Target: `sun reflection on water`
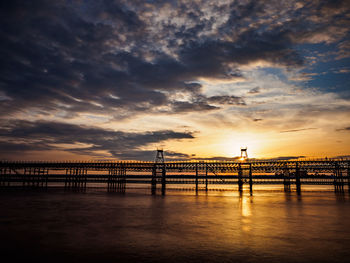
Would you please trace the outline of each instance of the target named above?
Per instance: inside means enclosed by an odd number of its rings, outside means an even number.
[[[253,201],[252,196],[248,196],[241,194],[239,198],[239,206],[241,214],[241,220],[242,230],[245,232],[250,232],[251,230],[251,225],[252,207]]]

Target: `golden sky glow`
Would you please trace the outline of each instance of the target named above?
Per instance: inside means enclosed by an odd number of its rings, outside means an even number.
[[[298,0],[280,2],[266,1],[198,1],[148,1],[144,2],[126,1],[47,1],[34,6],[14,4],[1,11],[2,33],[0,51],[6,55],[2,60],[0,87],[0,159],[107,159],[152,160],[157,147],[163,147],[167,160],[206,158],[232,159],[240,155],[240,147],[247,147],[249,158],[345,157],[350,155],[350,69],[349,8],[345,0],[329,4],[319,1],[312,1],[306,5]]]

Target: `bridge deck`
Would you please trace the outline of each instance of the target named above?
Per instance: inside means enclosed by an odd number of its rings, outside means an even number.
[[[164,192],[167,184],[195,184],[197,190],[199,185],[205,185],[206,190],[209,184],[237,184],[241,190],[244,184],[249,184],[252,189],[252,184],[282,184],[288,189],[294,183],[299,191],[302,184],[333,184],[336,189],[343,189],[346,184],[350,190],[350,160],[330,159],[316,159],[318,160],[276,161],[246,161],[242,162],[232,161],[188,161],[159,163],[151,162],[124,161],[102,162],[50,162],[0,161],[0,186],[5,187],[18,186],[29,187],[47,187],[54,183],[64,183],[65,187],[74,188],[85,188],[91,183],[105,183],[108,189],[125,190],[127,183],[146,183],[151,185],[155,191],[158,183]]]

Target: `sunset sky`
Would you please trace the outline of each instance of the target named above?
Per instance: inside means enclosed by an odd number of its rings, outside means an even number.
[[[17,160],[73,160],[102,159],[153,160],[156,148],[163,148],[167,159],[232,158],[240,154],[240,147],[248,147],[248,156],[254,158],[334,157],[350,156],[350,1],[161,1],[153,0],[143,1],[49,0],[23,1],[7,0],[0,3],[0,59],[0,159]]]

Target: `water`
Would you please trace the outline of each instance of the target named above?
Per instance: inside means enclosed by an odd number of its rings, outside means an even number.
[[[322,190],[303,191],[300,197],[294,192],[288,193],[278,190],[259,189],[252,196],[245,190],[241,196],[237,191],[218,191],[200,192],[172,190],[168,191],[166,196],[152,196],[147,189],[132,189],[123,194],[109,193],[96,189],[81,193],[65,192],[57,189],[46,191],[1,191],[0,196],[1,259],[8,258],[11,262],[18,261],[68,262],[233,262],[343,262],[350,257],[350,205],[349,194],[336,194],[332,191]]]

